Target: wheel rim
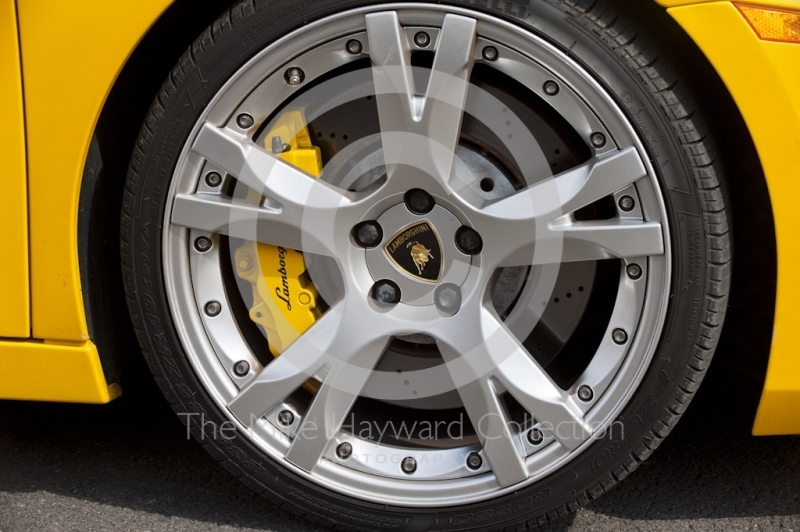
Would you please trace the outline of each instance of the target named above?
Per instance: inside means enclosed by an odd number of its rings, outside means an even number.
[[[497,18],[454,8],[402,4],[379,6],[338,14],[302,28],[265,49],[231,78],[205,110],[184,147],[172,180],[164,222],[163,269],[173,320],[194,370],[219,407],[253,444],[282,465],[330,489],[371,502],[427,507],[483,501],[541,479],[576,457],[609,428],[644,376],[661,332],[669,292],[670,250],[666,212],[654,173],[634,129],[614,101],[588,73],[543,40]],[[292,103],[325,101],[333,82],[358,87],[363,70],[316,83],[328,73],[367,56],[371,61],[381,131],[378,137],[382,150],[357,159],[374,170],[370,157],[389,162],[382,182],[355,193],[314,181],[256,146],[251,140],[276,113]],[[311,328],[274,361],[264,365],[231,310],[233,296],[224,279],[224,263],[232,260],[224,239],[258,240],[333,258],[342,277],[344,293]],[[455,168],[456,180],[446,179],[461,139],[461,111],[497,130],[517,120],[493,94],[466,82],[475,63],[514,77],[562,117],[592,150],[589,159],[549,180],[553,173],[538,141],[517,128],[504,143],[529,175],[523,186],[489,202],[474,193],[475,168]],[[596,352],[564,391],[520,343],[545,313],[536,305],[551,304],[563,264],[618,259],[618,287]],[[450,390],[457,394],[476,430],[475,438],[425,447],[388,445],[359,437],[357,430],[342,428],[358,395],[391,402],[438,398]],[[351,228],[366,220],[379,220],[388,239],[420,221],[429,221],[439,234],[444,264],[438,283],[421,283],[392,263],[381,246],[366,250],[352,243]],[[432,337],[445,363],[402,373],[374,371],[391,339],[421,333]],[[433,71],[445,73],[430,83],[422,120],[407,120],[421,105],[410,93],[414,77],[394,53],[407,34],[410,48],[434,52]],[[517,292],[513,310],[501,321],[489,292],[499,267],[530,266],[525,285]],[[281,209],[239,204],[202,180],[211,170],[234,177],[281,204]],[[618,204],[624,196],[634,199],[631,211],[617,209],[614,218],[581,222],[569,216],[583,206],[606,197]],[[421,217],[408,212],[402,196],[411,188],[425,188],[437,201],[433,212]],[[475,256],[454,249],[455,233],[462,224],[476,229],[485,245]],[[388,278],[399,287],[404,299],[393,305],[379,305],[370,295],[376,282]],[[323,383],[310,405],[298,405],[289,398],[311,376]],[[510,394],[536,421],[514,424],[505,395]],[[452,288],[461,300],[455,312],[441,304],[441,288]],[[286,83],[287,68],[300,67],[304,78],[299,87]],[[413,37],[423,30],[431,38],[427,47],[416,46]],[[361,54],[347,53],[347,43],[355,38],[362,43]],[[211,240],[211,249],[199,251],[194,244],[201,236]],[[236,119],[244,113],[254,118],[252,126],[241,128]],[[309,123],[335,105],[329,104],[306,116]],[[245,360],[251,370],[240,377],[233,366]],[[208,302],[220,302],[219,312],[208,312]],[[306,435],[312,421],[317,425],[312,438]],[[628,271],[632,264],[640,266],[637,276]],[[350,454],[342,453],[341,443],[350,444]],[[279,416],[291,411],[291,423]],[[598,132],[605,142],[591,142]]]

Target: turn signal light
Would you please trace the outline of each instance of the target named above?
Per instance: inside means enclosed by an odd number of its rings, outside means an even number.
[[[770,9],[746,5],[735,4],[736,6],[753,28],[759,37],[763,40],[786,42],[795,43],[800,43],[800,13],[776,9]]]

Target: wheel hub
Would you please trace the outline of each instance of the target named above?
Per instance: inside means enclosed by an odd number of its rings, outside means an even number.
[[[413,214],[404,204],[398,204],[385,211],[377,220],[384,232],[384,238],[380,246],[365,250],[365,258],[370,274],[375,281],[389,279],[399,286],[402,294],[401,302],[411,305],[434,305],[434,292],[437,284],[462,285],[468,274],[473,258],[458,251],[455,242],[455,233],[463,224],[448,210],[438,204],[426,215]]]

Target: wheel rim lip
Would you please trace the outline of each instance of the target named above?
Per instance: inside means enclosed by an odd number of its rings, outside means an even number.
[[[377,494],[371,476],[323,459],[313,473],[304,472],[282,459],[289,445],[279,439],[269,441],[239,424],[234,416],[224,415],[243,432],[250,435],[249,442],[281,465],[316,483],[322,482],[327,488],[371,502],[416,507],[432,507],[481,501],[508,493],[542,479],[582,453],[592,442],[591,438],[574,451],[558,457],[559,446],[546,446],[534,455],[539,462],[550,460],[548,467],[537,468],[525,482],[498,489],[492,475],[475,475],[475,471],[468,470],[474,476],[434,482],[435,486],[422,486],[425,482],[413,482],[417,486],[408,493],[389,489]],[[206,330],[193,292],[185,288],[191,285],[191,260],[186,252],[191,231],[170,225],[172,203],[168,201],[165,210],[162,240],[164,279],[173,322],[192,366],[206,390],[223,413],[227,413],[227,403],[243,382],[230,377],[230,368],[221,368],[213,345],[206,335],[191,333]],[[533,41],[536,48],[546,50],[585,85],[589,86],[614,115],[642,156],[647,150],[620,108],[592,76],[547,42],[512,24],[488,15],[448,6],[423,6],[405,3],[374,6],[348,11],[317,21],[276,41],[247,62],[217,93],[193,128],[189,138],[193,140],[204,122],[224,123],[225,114],[220,109],[230,97],[231,88],[246,78],[252,67],[277,48],[293,41],[296,47],[308,50],[314,46],[303,45],[310,33],[334,22],[347,21],[370,12],[396,10],[420,14],[420,19],[441,17],[446,13],[462,14],[510,32],[508,40],[524,44]],[[625,374],[629,384],[618,400],[613,400],[606,392],[593,404],[586,420],[592,415],[605,419],[604,426],[612,422],[627,403],[641,381],[652,357],[663,327],[668,301],[666,297],[656,297],[659,293],[668,294],[671,275],[671,248],[667,214],[654,170],[647,157],[642,157],[648,171],[649,184],[657,205],[648,207],[662,222],[665,247],[664,256],[647,259],[645,299],[651,303],[658,300],[659,306],[637,325],[635,333],[630,335],[628,353],[614,378],[617,382]],[[169,198],[174,198],[181,176],[192,174],[196,182],[203,160],[191,160],[189,149],[191,141],[184,145],[170,184]],[[635,352],[642,352],[637,364],[630,354]],[[273,60],[275,70],[286,62]],[[649,275],[663,281],[657,285],[651,281]],[[261,420],[258,425],[268,430],[267,421]],[[464,457],[475,448],[465,448]],[[644,339],[642,331],[650,332]],[[556,76],[563,83],[565,78]]]

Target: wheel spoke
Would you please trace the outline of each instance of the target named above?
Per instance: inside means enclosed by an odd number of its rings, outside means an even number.
[[[512,354],[499,364],[496,371],[496,377],[516,400],[544,426],[550,429],[557,441],[569,450],[573,450],[592,435],[592,429],[586,422],[581,411],[570,396],[556,385],[544,370],[503,326],[502,338],[497,343],[512,342],[517,345]]]
[[[563,223],[555,224],[542,228],[537,228],[536,241],[500,243],[511,248],[504,251],[504,258],[495,264],[502,266],[538,265],[598,260],[617,258],[627,258],[662,255],[664,251],[662,227],[661,223],[618,219],[595,221],[576,222],[566,219]]]
[[[588,205],[633,183],[648,174],[636,150],[632,147],[595,158],[579,166],[540,182],[486,207],[483,212],[494,219],[498,219],[524,223],[548,223]]]
[[[439,43],[434,60],[422,112],[423,126],[426,130],[426,135],[431,141],[442,147],[442,151],[448,157],[434,159],[434,164],[439,176],[446,180],[451,176],[454,157],[460,139],[463,116],[469,85],[469,79],[474,61],[477,23],[474,19],[449,14],[445,19],[439,38]]]
[[[271,199],[279,206],[259,208],[253,205],[203,194],[178,196],[173,208],[172,223],[179,225],[263,242],[311,252],[332,255],[333,221],[347,216],[347,210],[355,204],[354,195],[336,188],[309,175],[269,153],[236,133],[207,124],[201,130],[193,146],[194,151],[211,161],[249,187]]]
[[[372,69],[381,130],[385,132],[392,131],[408,131],[417,116],[413,74],[410,60],[411,54],[405,35],[395,12],[383,12],[366,15],[366,24],[370,50],[370,56],[373,64]],[[397,147],[390,144],[384,148],[388,160]]]
[[[332,308],[278,357],[273,360],[229,402],[228,409],[246,426],[251,427],[256,420],[274,408],[316,373],[326,366],[326,354],[336,338],[342,319],[341,309],[337,306]]]
[[[285,216],[281,210],[265,208],[245,202],[212,195],[198,194],[194,195],[176,195],[171,220],[173,224],[203,231],[295,249],[318,254],[333,255],[330,235],[324,234],[322,226],[315,231],[304,231]]]
[[[515,436],[510,431],[510,419],[492,383],[487,379],[479,379],[461,386],[458,390],[466,411],[477,432],[483,448],[483,453],[490,465],[499,485],[504,487],[523,481],[528,477],[528,470],[523,457],[514,440]]]
[[[577,222],[556,227],[551,234],[563,238],[561,262],[570,262],[619,258],[627,258],[660,255],[664,253],[664,247],[661,224],[656,222],[645,222],[633,220],[609,220],[607,221],[597,221]],[[547,260],[544,253],[540,262]]]
[[[346,361],[331,366],[304,418],[301,426],[286,456],[287,460],[307,471],[311,471],[341,427],[378,361],[382,355],[388,343],[389,336],[374,338],[367,342],[360,342],[352,329],[349,334],[340,333],[338,341],[329,349],[340,358],[343,352],[353,353],[345,357]]]
[[[654,255],[663,253],[663,241],[660,224],[654,223],[613,220],[597,222],[574,222],[569,215],[577,210],[630,185],[645,176],[647,172],[635,148],[631,147],[598,157],[573,169],[531,186],[513,195],[489,205],[478,213],[478,230],[488,244],[485,255],[491,257],[495,266],[524,265],[599,259],[604,258]]]
[[[432,177],[447,189],[459,140],[470,75],[474,61],[476,34],[476,20],[456,15],[446,15],[439,37],[439,43],[425,96],[415,95],[413,74],[410,59],[410,52],[406,37],[395,12],[385,12],[367,15],[367,27],[385,159],[389,179],[398,171],[408,172],[408,165],[413,164],[412,177],[421,171],[422,178],[428,180]],[[406,186],[409,176],[403,175]]]
[[[470,418],[482,442],[486,456],[501,485],[509,485],[527,478],[527,470],[511,434],[509,418],[500,404],[498,390],[506,390],[568,450],[574,449],[592,435],[592,429],[584,419],[581,411],[567,392],[560,389],[507,328],[492,310],[482,305],[475,305],[480,308],[468,317],[469,322],[458,335],[447,335],[438,339],[440,350]]]
[[[352,298],[332,308],[303,335],[293,343],[278,357],[267,365],[258,376],[244,387],[228,406],[232,413],[246,426],[251,426],[257,419],[273,409],[310,378],[316,375],[321,378],[322,382],[286,455],[287,460],[307,471],[313,469],[342,425],[384,351],[391,336],[381,329],[382,320],[373,320],[370,328],[363,327],[364,319],[355,319],[367,309],[366,302],[358,298]]]

